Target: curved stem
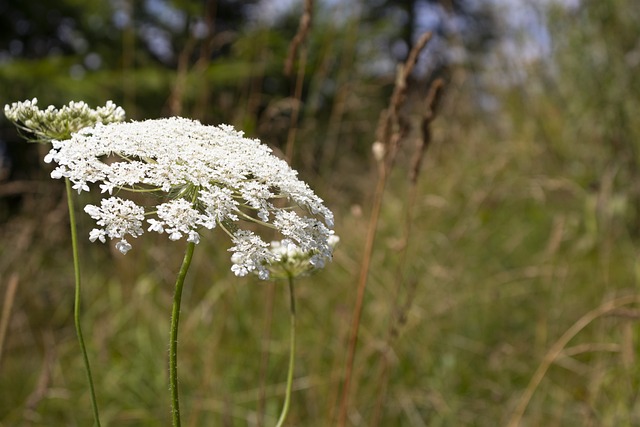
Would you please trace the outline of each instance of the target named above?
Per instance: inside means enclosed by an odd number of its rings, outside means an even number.
[[[70,226],[72,247],[75,282],[74,315],[74,321],[77,335],[80,346],[90,391],[90,395],[93,411],[95,425],[100,427],[99,413],[97,403],[91,371],[90,365],[82,332],[80,320],[81,290],[81,283],[77,237],[77,229],[76,225],[74,204],[71,184],[68,178],[65,178],[66,189],[70,222]]]
[[[282,427],[287,416],[290,405],[292,387],[294,370],[295,352],[296,341],[295,338],[295,316],[296,312],[295,307],[294,280],[292,275],[288,275],[288,280],[290,295],[290,317],[291,321],[290,336],[290,355],[287,380],[285,400],[280,417],[277,423],[276,427]]]
[[[172,413],[173,427],[180,427],[180,417],[178,387],[177,366],[177,341],[181,299],[183,286],[186,275],[189,268],[195,247],[195,243],[189,242],[187,246],[184,258],[176,282],[173,301],[170,331],[169,370],[170,380],[170,389],[172,404]]]

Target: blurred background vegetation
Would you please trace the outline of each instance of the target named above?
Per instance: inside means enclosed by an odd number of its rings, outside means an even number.
[[[299,1],[87,0],[4,0],[0,5],[0,103],[36,98],[42,108],[81,99],[95,107],[111,100],[124,107],[130,120],[181,114],[209,124],[230,123],[283,154],[335,212],[341,241],[332,264],[319,274],[298,281],[298,352],[290,426],[334,426],[338,415],[358,278],[379,169],[371,153],[379,115],[390,101],[396,70],[424,30],[435,35],[419,56],[399,118],[407,130],[383,197],[366,290],[346,423],[355,426],[578,426],[640,426],[640,289],[640,10],[634,0],[473,1],[469,0],[314,1],[308,31],[291,53],[304,5]],[[49,179],[50,166],[41,162],[47,147],[24,143],[4,117],[0,133],[0,426],[91,426],[89,396],[73,325],[73,275],[63,183]],[[185,291],[180,337],[180,371],[183,420],[185,426],[273,426],[283,399],[287,364],[289,320],[285,287],[232,276],[225,236],[211,232],[197,248]],[[81,241],[84,285],[83,321],[104,426],[168,426],[167,345],[172,288],[184,246],[146,235],[144,246],[123,257],[108,246]],[[428,88],[440,77],[446,84],[419,176],[412,180]],[[79,216],[82,236],[92,228],[91,219]],[[97,195],[82,195],[82,202],[93,202]]]

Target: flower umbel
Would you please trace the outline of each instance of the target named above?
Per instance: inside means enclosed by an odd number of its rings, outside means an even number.
[[[90,241],[100,240],[103,244],[106,240],[105,237],[122,239],[120,243],[117,247],[121,252],[126,253],[132,246],[123,238],[128,234],[135,238],[143,234],[142,223],[144,219],[144,209],[129,200],[124,200],[116,197],[101,200],[101,207],[90,205],[85,206],[84,211],[97,221],[97,225],[104,227],[100,229],[93,229],[90,234]]]
[[[120,122],[125,119],[125,112],[122,108],[115,105],[112,101],[108,101],[105,106],[92,109],[83,101],[72,102],[58,110],[55,106],[50,106],[45,110],[40,110],[37,104],[37,98],[5,105],[4,110],[5,116],[17,126],[20,130],[33,135],[36,138],[26,138],[31,141],[47,143],[54,139],[63,140],[70,138],[72,133],[89,126],[93,126],[97,123],[106,123]]]
[[[114,196],[103,199],[101,207],[87,206],[86,211],[99,222],[89,238],[93,240],[121,239],[118,248],[124,253],[132,247],[124,238],[126,234],[136,237],[142,234],[142,217],[146,218],[147,230],[168,234],[171,241],[186,237],[189,242],[198,243],[200,239],[199,228],[212,229],[219,225],[233,240],[233,272],[240,277],[254,271],[263,279],[269,278],[267,266],[278,259],[259,235],[242,227],[251,222],[276,230],[304,252],[313,254],[313,264],[319,266],[333,254],[328,240],[332,234],[333,214],[288,165],[258,140],[246,138],[229,125],[207,126],[197,121],[175,117],[170,118],[126,123],[99,124],[72,134],[71,141],[53,141],[53,148],[44,160],[57,162],[58,166],[52,173],[53,178],[69,178],[78,192],[87,191],[90,184],[98,184],[103,193],[127,191],[149,193],[165,197],[150,206],[145,206]]]
[[[284,279],[307,275],[316,270],[324,267],[325,257],[319,255],[318,251],[312,250],[304,251],[289,239],[284,239],[280,241],[272,241],[268,249],[273,260],[267,264],[266,262],[263,266],[270,273],[270,277],[275,278]],[[331,235],[328,239],[328,244],[333,252],[340,239],[337,235]]]

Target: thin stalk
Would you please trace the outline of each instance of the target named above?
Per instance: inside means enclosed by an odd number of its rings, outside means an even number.
[[[314,4],[314,0],[305,0],[303,13],[300,18],[297,31],[289,47],[289,51],[285,63],[284,72],[287,77],[292,74],[296,54],[301,46],[298,64],[293,99],[299,102],[293,103],[293,107],[285,151],[285,157],[289,162],[293,162],[293,152],[296,135],[298,128],[298,122],[300,111],[300,103],[308,55],[307,48],[303,44],[307,37],[310,29]]]
[[[179,321],[182,292],[184,281],[191,262],[195,246],[195,242],[189,242],[187,246],[185,254],[176,282],[173,301],[170,331],[169,370],[170,380],[170,387],[172,410],[172,423],[173,427],[180,427],[180,416],[178,386],[177,365],[177,342]]]
[[[99,414],[90,365],[82,332],[80,320],[81,292],[81,283],[78,248],[77,237],[77,229],[75,217],[75,211],[71,184],[68,178],[65,178],[66,189],[70,222],[73,260],[75,280],[74,317],[76,332],[80,346],[90,391],[90,395],[93,411],[95,426],[100,427]]]
[[[387,171],[385,167],[381,167],[376,187],[371,215],[369,221],[361,266],[358,281],[356,303],[354,308],[349,341],[347,358],[341,396],[337,426],[342,427],[346,424],[350,387],[352,380],[355,355],[358,339],[358,334],[363,308],[364,299],[377,230],[378,223],[381,210],[385,187],[387,182]]]
[[[416,63],[418,55],[431,38],[431,32],[426,32],[418,40],[410,52],[406,62],[399,67],[394,90],[391,96],[389,108],[381,114],[377,132],[377,140],[384,143],[386,153],[384,159],[378,163],[379,173],[375,191],[371,215],[369,220],[363,258],[360,269],[358,281],[356,301],[354,308],[346,363],[337,423],[337,427],[343,427],[346,423],[349,407],[350,386],[352,381],[356,347],[369,271],[377,231],[377,227],[387,180],[391,173],[402,141],[406,137],[407,129],[400,119],[400,111],[406,100],[407,81]]]
[[[409,195],[405,211],[405,227],[403,239],[403,246],[401,250],[396,273],[397,282],[393,307],[396,314],[395,319],[390,320],[385,346],[381,353],[381,359],[378,380],[380,385],[373,416],[369,427],[376,427],[379,423],[387,396],[387,390],[389,378],[390,360],[389,355],[392,349],[393,341],[398,338],[399,329],[406,321],[406,317],[411,305],[417,282],[413,281],[411,286],[407,287],[403,272],[405,268],[410,240],[412,235],[413,213],[415,209],[418,190],[418,181],[424,156],[431,142],[432,136],[430,125],[435,117],[438,105],[444,86],[444,79],[436,79],[431,85],[426,100],[426,107],[421,125],[422,137],[418,139],[412,161],[412,167],[410,171]],[[404,303],[400,303],[400,293],[405,287],[407,292]]]
[[[282,427],[287,416],[290,405],[291,395],[293,381],[295,354],[295,348],[296,344],[295,335],[296,314],[295,305],[294,282],[292,275],[288,275],[288,282],[290,294],[290,317],[291,321],[290,336],[290,353],[285,400],[280,417],[277,423],[276,427]]]

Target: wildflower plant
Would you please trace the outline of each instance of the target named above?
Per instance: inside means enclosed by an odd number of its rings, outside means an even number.
[[[4,107],[5,116],[16,126],[27,140],[31,142],[50,143],[54,140],[68,140],[72,133],[88,126],[92,126],[98,123],[111,123],[123,121],[125,117],[125,111],[109,100],[105,106],[92,109],[84,102],[71,102],[60,109],[50,106],[45,110],[40,110],[37,104],[38,100],[34,99],[21,102],[17,102]],[[81,282],[80,276],[74,201],[69,180],[65,180],[70,221],[75,285],[74,312],[74,323],[88,381],[95,425],[100,426],[99,414],[90,365],[83,336],[80,320]]]
[[[57,110],[51,108],[42,113],[34,109],[35,100],[6,107],[5,114],[20,127],[52,143],[52,148],[44,159],[57,165],[50,175],[55,179],[65,179],[68,191],[84,192],[96,187],[104,194],[99,205],[87,205],[83,210],[97,222],[88,237],[93,242],[116,241],[115,246],[123,255],[133,249],[133,241],[147,232],[166,234],[171,241],[186,240],[187,248],[175,285],[171,321],[170,346],[170,383],[173,425],[180,426],[177,380],[177,339],[182,289],[195,247],[200,241],[203,230],[220,229],[230,236],[231,270],[237,277],[253,273],[263,280],[274,278],[289,278],[292,317],[290,367],[285,403],[278,425],[282,425],[287,413],[292,382],[295,329],[293,278],[323,267],[331,257],[337,238],[333,233],[333,214],[288,165],[258,140],[247,138],[230,125],[208,126],[196,121],[177,117],[142,121],[122,122],[119,114],[121,110],[109,103],[101,110],[92,110],[94,121],[70,114],[70,120],[88,125],[55,139],[44,132],[48,129],[67,129],[63,123],[47,124],[48,115]],[[274,230],[282,236],[281,242],[268,245],[259,234],[261,229],[272,234]]]

